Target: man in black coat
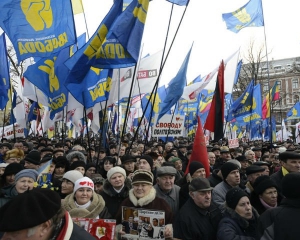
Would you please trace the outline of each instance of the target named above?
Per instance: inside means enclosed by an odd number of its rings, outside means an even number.
[[[220,209],[215,205],[211,201],[211,192],[213,188],[210,186],[209,181],[205,178],[194,178],[191,182],[189,186],[189,191],[190,197],[180,210],[173,227],[174,235],[173,233],[174,238],[188,240],[212,240],[216,239],[217,228],[222,216]]]
[[[300,218],[300,173],[288,173],[282,180],[282,193],[286,198],[282,200],[281,205],[278,207],[269,209],[262,214],[259,219],[258,226],[259,239],[267,239],[280,240],[284,239],[293,240],[298,240],[300,235],[300,230],[299,226]]]
[[[61,199],[58,193],[49,189],[36,188],[21,194],[20,194],[4,205],[0,210],[0,232],[4,233],[2,240],[15,239],[24,239],[33,240],[37,239],[44,240],[53,239],[76,240],[91,240],[95,238],[85,230],[74,224],[68,212],[61,208]]]
[[[283,177],[289,173],[296,172],[300,172],[300,154],[295,152],[286,151],[284,152],[279,154],[279,158],[281,161],[282,167],[275,173],[270,176],[273,181],[277,184],[279,193],[282,194],[282,181]]]

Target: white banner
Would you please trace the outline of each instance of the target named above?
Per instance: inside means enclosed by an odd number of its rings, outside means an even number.
[[[167,114],[163,116],[155,126],[153,126],[153,130],[152,137],[161,137],[165,136],[172,137],[179,136],[183,136],[184,132],[184,124],[185,116],[179,115],[174,115],[172,120],[172,116],[171,114]]]
[[[239,147],[239,139],[238,138],[234,138],[232,139],[228,139],[228,142],[229,148],[235,148]]]
[[[14,137],[14,132],[13,125],[9,125],[9,126],[4,127],[4,131],[3,132],[3,127],[0,128],[0,138],[2,138],[13,139]],[[24,128],[21,127],[17,124],[15,124],[15,137],[24,137]]]

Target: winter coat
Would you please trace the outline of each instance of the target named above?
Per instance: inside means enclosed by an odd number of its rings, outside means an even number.
[[[257,236],[257,224],[259,215],[256,210],[252,207],[252,212],[253,216],[251,220],[248,220],[242,217],[232,209],[227,207],[226,208],[225,214],[224,218],[220,221],[218,228],[217,237],[218,240],[255,240]]]
[[[12,185],[5,187],[1,189],[0,200],[0,207],[1,207],[11,200],[14,197],[18,195],[18,193],[15,187],[15,185]]]
[[[299,221],[300,221],[300,199],[283,199],[280,206],[276,208],[269,209],[262,214],[259,219],[258,226],[258,235],[259,235],[257,239],[264,240],[298,240],[300,235]]]
[[[105,180],[102,192],[100,192],[100,194],[103,198],[105,202],[109,212],[112,216],[114,219],[120,206],[123,200],[127,198],[129,195],[129,191],[131,188],[131,181],[127,178],[126,177],[124,184],[124,186],[120,193],[117,193],[113,188],[111,184],[108,180]]]
[[[221,207],[225,205],[224,204],[226,200],[226,193],[232,188],[229,184],[224,181],[222,181],[222,182],[215,186],[212,192],[212,199],[214,203]]]
[[[272,181],[273,180],[276,184],[278,188],[277,189],[279,194],[282,195],[282,180],[284,176],[283,175],[282,168],[280,168],[277,172],[273,173],[270,177]]]
[[[250,201],[251,205],[256,209],[259,214],[260,215],[266,211],[267,210],[263,204],[261,202],[258,194],[257,194],[253,191],[251,194]],[[280,197],[282,196],[278,195],[277,201],[277,205],[278,207],[280,203],[282,198]]]
[[[172,213],[171,209],[167,203],[162,199],[158,197],[156,197],[156,190],[152,187],[149,194],[142,198],[138,199],[134,196],[133,190],[132,188],[129,192],[129,197],[124,200],[121,205],[116,216],[117,224],[120,224],[122,221],[122,206],[137,208],[147,209],[154,210],[160,210],[165,212],[165,223],[166,225],[172,223],[173,214]]]
[[[101,196],[94,192],[92,197],[90,206],[86,208],[78,208],[75,203],[74,193],[68,195],[64,200],[62,204],[62,206],[65,210],[69,212],[72,218],[78,217],[85,218],[95,218],[99,217],[101,219],[106,219],[111,218],[111,216],[105,206],[105,202]]]
[[[202,209],[196,205],[192,198],[189,198],[188,200],[180,210],[177,215],[173,229],[174,233],[173,235],[175,239],[176,238],[187,240],[212,240],[216,239],[216,234],[218,225],[222,217],[221,211],[219,209],[216,205],[212,203],[208,209]]]

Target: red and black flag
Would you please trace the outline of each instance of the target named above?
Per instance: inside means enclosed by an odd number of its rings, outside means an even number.
[[[224,111],[224,101],[225,97],[224,88],[224,63],[222,59],[218,72],[215,90],[210,110],[204,126],[204,128],[212,132],[214,132],[214,141],[216,142],[223,138],[223,133]]]

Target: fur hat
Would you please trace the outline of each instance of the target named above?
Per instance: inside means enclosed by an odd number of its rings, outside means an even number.
[[[132,179],[132,185],[139,183],[143,183],[153,185],[153,180],[154,176],[153,176],[152,172],[145,170],[136,170],[134,173],[134,175]]]
[[[40,152],[39,152],[35,150],[34,150],[30,152],[29,153],[25,158],[24,160],[36,165],[39,165],[40,163],[41,157]]]
[[[74,170],[79,167],[83,167],[85,170],[86,165],[85,162],[81,161],[76,161],[71,164],[69,169],[72,170]]]
[[[67,171],[63,176],[63,179],[67,179],[68,180],[74,184],[75,184],[75,182],[79,179],[83,178],[83,177],[82,173],[76,170],[69,170],[71,171]]]
[[[22,170],[15,175],[15,182],[17,182],[20,178],[24,177],[28,177],[34,179],[32,180],[37,181],[38,175],[39,175],[37,171],[33,169],[24,169]]]
[[[263,193],[266,189],[273,187],[278,188],[276,184],[269,176],[264,175],[257,177],[253,184],[253,188],[255,193],[259,195]]]
[[[239,201],[242,197],[246,196],[248,197],[247,193],[241,189],[239,188],[233,188],[229,190],[226,195],[226,203],[228,207],[234,210],[235,210],[236,207]]]
[[[83,188],[84,187],[92,189],[94,192],[94,185],[93,181],[89,178],[88,177],[84,177],[79,179],[75,182],[75,184],[73,192],[74,194],[79,188]]]
[[[111,178],[113,174],[117,173],[121,173],[124,177],[126,180],[126,172],[123,168],[116,166],[117,167],[112,167],[107,173],[107,179],[110,183],[110,178]]]
[[[78,158],[79,161],[82,161],[86,163],[86,159],[83,153],[79,151],[73,151],[69,153],[65,156],[70,163],[73,158]]]
[[[17,149],[14,149],[7,151],[5,155],[5,160],[7,160],[11,158],[17,158],[22,159],[24,158],[24,154],[23,150]]]
[[[4,207],[0,208],[0,232],[12,232],[30,228],[37,226],[47,221],[53,217],[57,213],[61,207],[61,199],[58,193],[49,189],[45,188],[37,188],[18,195],[11,199]]]

